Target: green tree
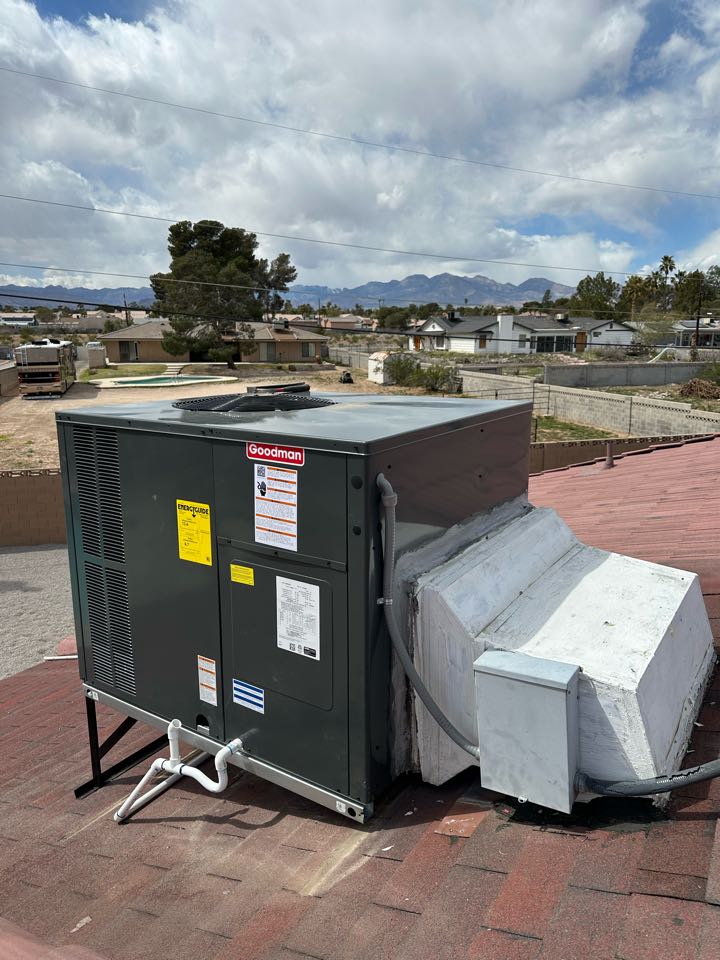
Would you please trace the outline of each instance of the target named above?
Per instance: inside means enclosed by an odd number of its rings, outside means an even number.
[[[56,312],[48,307],[42,306],[34,308],[35,318],[39,324],[47,325],[51,325],[55,323],[57,318]]]
[[[706,280],[706,287],[709,301],[711,305],[716,301],[720,301],[720,266],[714,265],[707,269],[705,276]]]
[[[673,280],[672,301],[673,312],[686,318],[695,316],[700,310],[703,303],[711,299],[711,289],[703,272],[699,270],[688,272],[678,272]]]
[[[255,234],[211,220],[203,220],[193,223],[184,220],[170,226],[168,248],[171,259],[169,273],[154,274],[150,279],[155,296],[152,312],[169,318],[172,330],[163,335],[163,346],[171,354],[219,355],[231,365],[235,351],[242,356],[254,339],[251,321],[260,321],[266,313],[272,314],[282,307],[283,299],[278,293],[286,290],[297,274],[288,254],[282,253],[271,261],[256,258],[258,242]]]
[[[612,320],[615,315],[615,311],[620,293],[620,285],[601,271],[594,276],[589,275],[580,280],[577,286],[575,294],[570,298],[569,306],[571,316],[581,316],[585,313],[589,313],[597,319]]]
[[[637,275],[630,275],[623,286],[618,299],[617,308],[618,315],[632,323],[637,320],[643,307],[657,297],[655,285],[651,278]]]
[[[636,324],[635,341],[649,348],[654,348],[673,343],[674,337],[674,325],[678,319],[674,313],[659,309],[654,303],[647,303],[639,312],[636,317]]]

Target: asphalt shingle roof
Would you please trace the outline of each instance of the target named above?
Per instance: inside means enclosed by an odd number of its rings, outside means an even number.
[[[577,807],[572,817],[548,814],[479,789],[472,771],[437,789],[410,778],[399,782],[368,825],[360,827],[266,782],[234,770],[229,790],[215,797],[185,779],[121,827],[110,817],[147,765],[77,802],[71,788],[88,776],[84,705],[75,663],[48,662],[0,682],[0,916],[0,957],[11,956],[18,925],[42,941],[66,949],[52,957],[77,958],[84,947],[109,960],[308,960],[418,960],[712,960],[717,960],[720,940],[720,780],[694,785],[675,795],[666,816],[643,801],[601,800]],[[720,636],[720,438],[619,458],[613,470],[584,465],[531,478],[530,497],[534,503],[554,506],[586,543],[699,572],[716,639]],[[692,744],[692,763],[716,758],[720,752],[720,677],[712,679]],[[152,735],[139,724],[120,747],[128,752]],[[108,734],[120,716],[100,709],[101,733]],[[105,762],[121,754],[116,746]]]

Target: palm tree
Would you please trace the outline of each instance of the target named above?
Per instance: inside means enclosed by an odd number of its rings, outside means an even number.
[[[664,276],[663,291],[663,309],[668,310],[670,305],[669,303],[668,288],[669,275],[675,270],[676,266],[674,259],[671,255],[665,255],[661,257],[659,272]]]
[[[674,259],[671,255],[665,255],[661,257],[660,267],[660,271],[665,277],[666,283],[669,276],[669,274],[675,270],[676,266]]]

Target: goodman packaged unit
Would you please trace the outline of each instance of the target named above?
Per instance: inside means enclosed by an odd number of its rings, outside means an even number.
[[[121,821],[184,775],[217,793],[226,787],[230,763],[362,822],[395,775],[417,770],[427,782],[440,785],[473,763],[484,786],[561,812],[598,794],[653,795],[720,773],[720,761],[677,775],[714,661],[711,633],[697,575],[591,548],[579,542],[556,513],[527,503],[531,405],[526,402],[282,393],[220,396],[133,406],[108,406],[58,414],[80,669],[85,691],[93,776],[79,796],[169,743],[169,758],[157,759],[115,815]],[[138,719],[166,731],[166,735],[104,771],[101,758]],[[127,716],[103,744],[98,742],[95,705],[99,700]],[[215,777],[198,769],[214,756]],[[181,740],[197,752],[181,756]]]
[[[398,492],[396,549],[402,552],[429,540],[498,503],[525,494],[528,474],[530,404],[404,397],[279,394],[274,396],[235,395],[70,411],[57,414],[64,483],[80,670],[90,710],[96,700],[163,729],[178,719],[181,739],[214,754],[234,739],[243,744],[229,761],[362,821],[391,779],[392,686],[390,645],[383,625],[381,511],[375,477],[384,472]],[[89,713],[95,787],[102,780],[93,717]]]

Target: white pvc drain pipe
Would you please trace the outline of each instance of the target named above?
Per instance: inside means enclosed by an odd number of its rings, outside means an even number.
[[[238,739],[233,740],[219,750],[214,759],[218,780],[213,780],[195,768],[207,758],[210,754],[202,753],[185,763],[180,755],[179,734],[182,725],[180,720],[174,719],[169,723],[167,732],[170,749],[170,758],[157,758],[143,777],[114,815],[115,822],[122,822],[176,782],[183,776],[189,776],[210,792],[219,793],[226,789],[228,781],[227,762],[228,757],[242,750],[242,741]],[[170,775],[163,781],[145,792],[142,792],[149,780],[163,770]]]

